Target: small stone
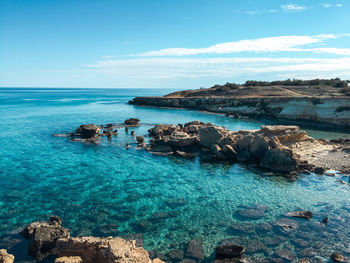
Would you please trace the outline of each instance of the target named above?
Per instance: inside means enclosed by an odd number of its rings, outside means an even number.
[[[326,217],[322,219],[322,222],[325,224],[329,223],[328,222],[328,217]]]
[[[289,212],[285,215],[288,216],[300,218],[304,218],[308,220],[312,218],[313,215],[311,211],[296,211],[292,212]]]
[[[6,253],[8,252],[4,249],[1,249],[0,252],[0,263],[12,263],[14,262],[14,258],[15,258],[12,254]]]
[[[345,262],[346,259],[345,258],[341,253],[337,252],[336,252],[331,255],[331,259],[335,262]]]
[[[83,262],[80,256],[71,256],[69,257],[62,257],[56,258],[55,263],[81,263]]]

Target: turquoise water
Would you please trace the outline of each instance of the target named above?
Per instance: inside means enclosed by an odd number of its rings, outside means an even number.
[[[129,117],[139,118],[144,125],[134,129],[136,135],[146,135],[151,123],[182,123],[196,119],[225,126],[232,130],[259,128],[263,124],[271,124],[270,121],[243,120],[194,111],[137,107],[125,103],[135,96],[148,96],[164,94],[170,91],[148,90],[82,90],[0,89],[0,248],[6,248],[15,253],[19,262],[27,262],[23,243],[16,232],[29,222],[47,219],[48,215],[56,214],[63,218],[63,224],[71,230],[73,235],[121,236],[133,234],[143,238],[145,249],[153,250],[161,257],[171,251],[181,255],[190,239],[202,239],[206,261],[210,261],[216,245],[227,239],[247,245],[247,255],[254,258],[272,258],[279,249],[288,249],[298,258],[308,257],[320,262],[326,262],[334,250],[344,251],[350,243],[349,212],[350,186],[338,183],[339,177],[321,177],[314,175],[300,175],[297,181],[291,182],[284,178],[265,176],[259,172],[240,165],[225,165],[168,157],[154,156],[145,151],[124,147],[126,143],[134,145],[136,139],[122,130],[112,141],[102,138],[100,145],[89,145],[70,141],[66,138],[52,137],[52,134],[70,132],[83,123],[105,124],[122,122]],[[287,212],[297,209],[309,209],[315,213],[315,218],[309,221],[296,219],[300,225],[298,229],[289,234],[282,233],[274,226],[274,221]],[[236,211],[262,204],[268,207],[263,217],[256,219],[241,217]],[[333,132],[308,130],[314,137],[335,138],[349,135]],[[319,223],[324,216],[329,216],[329,224],[325,226]],[[169,262],[179,261],[169,255],[165,259]],[[307,241],[307,246],[299,240]],[[271,227],[264,228],[268,222]]]

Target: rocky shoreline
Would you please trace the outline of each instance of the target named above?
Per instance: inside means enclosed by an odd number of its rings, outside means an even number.
[[[196,120],[184,124],[172,125],[158,124],[148,130],[148,134],[136,135],[134,129],[130,133],[138,148],[144,149],[153,154],[166,156],[173,155],[185,158],[198,158],[203,161],[213,161],[229,163],[241,163],[264,171],[267,175],[274,174],[288,176],[292,178],[301,173],[308,174],[312,172],[317,174],[333,176],[338,173],[345,175],[350,174],[350,140],[342,139],[333,140],[315,139],[311,137],[297,126],[274,125],[270,126],[263,126],[258,130],[251,130],[229,131],[224,127],[202,122]],[[122,128],[129,133],[129,128],[141,126],[140,119],[128,119],[122,124],[110,124],[98,126],[94,124],[82,125],[73,132],[65,134],[56,134],[52,136],[63,137],[69,137],[73,142],[100,143],[100,137],[106,137],[110,140],[118,135],[118,129]],[[127,143],[126,148],[133,147]]]
[[[164,108],[180,108],[197,110],[223,114],[230,117],[239,118],[253,118],[255,119],[264,118],[276,120],[282,120],[294,124],[303,123],[310,126],[320,126],[326,128],[337,128],[346,129],[350,127],[350,105],[349,98],[341,98],[293,97],[262,97],[264,98],[256,97],[243,98],[235,97],[166,97],[136,97],[128,103],[139,106],[148,106]]]

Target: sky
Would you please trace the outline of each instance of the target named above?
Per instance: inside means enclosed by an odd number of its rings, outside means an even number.
[[[291,78],[303,79],[320,78],[335,78],[350,79],[350,0],[166,0],[0,0],[0,87],[63,87],[100,88],[128,88],[191,89],[229,82],[243,83],[247,80],[279,80]]]

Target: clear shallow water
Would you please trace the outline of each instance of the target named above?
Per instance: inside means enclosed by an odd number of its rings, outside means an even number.
[[[278,249],[285,248],[295,254],[296,258],[310,257],[321,262],[328,259],[333,250],[345,250],[350,243],[350,231],[347,226],[350,221],[348,201],[350,197],[350,187],[339,183],[337,178],[302,174],[296,182],[290,182],[283,178],[265,176],[258,172],[239,165],[216,164],[184,159],[155,156],[140,150],[123,148],[126,143],[135,143],[134,138],[120,130],[118,136],[111,141],[103,138],[100,145],[87,145],[70,141],[66,138],[52,137],[52,134],[70,132],[83,123],[105,124],[122,122],[129,117],[137,117],[144,123],[182,123],[196,119],[225,126],[232,130],[259,128],[261,124],[271,124],[271,121],[239,120],[219,115],[183,110],[136,107],[125,103],[135,96],[151,96],[170,92],[154,90],[48,90],[0,89],[0,246],[15,252],[19,260],[26,261],[25,252],[17,242],[15,232],[29,222],[47,219],[48,215],[55,214],[63,218],[63,224],[71,230],[73,235],[121,236],[131,234],[142,234],[146,249],[155,250],[162,255],[174,250],[183,250],[190,239],[199,239],[203,241],[205,255],[209,260],[216,245],[227,238],[247,246],[248,256],[271,258]],[[297,209],[309,209],[315,212],[315,218],[310,221],[299,220],[299,229],[287,235],[276,228],[261,230],[262,223],[272,223],[285,213]],[[262,203],[269,208],[263,217],[255,220],[241,217],[236,211]],[[307,130],[315,137],[333,138],[349,136],[341,133]],[[147,134],[148,124],[134,129],[137,136]],[[330,216],[330,223],[326,226],[317,223],[325,216]],[[306,241],[309,245],[301,244],[300,240]],[[316,258],[312,251],[316,251]]]

